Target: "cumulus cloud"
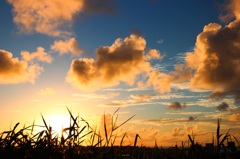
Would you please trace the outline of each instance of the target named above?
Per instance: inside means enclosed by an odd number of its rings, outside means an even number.
[[[180,103],[175,101],[175,102],[170,103],[170,104],[167,109],[170,110],[180,110],[186,107],[186,104],[185,103],[183,104]]]
[[[215,23],[211,23],[205,26],[204,27],[202,32],[197,36],[195,46],[192,52],[187,52],[186,55],[184,64],[174,66],[176,70],[168,74],[164,74],[157,72],[153,72],[153,76],[150,77],[153,82],[152,83],[158,88],[160,92],[165,92],[171,90],[171,84],[175,83],[179,83],[183,82],[190,81],[190,85],[189,87],[193,90],[202,90],[213,91],[209,98],[221,98],[229,95],[234,97],[235,101],[239,101],[240,97],[240,71],[239,67],[240,63],[240,14],[238,5],[240,2],[240,0],[231,0],[229,4],[227,5],[228,13],[230,13],[234,16],[235,20],[223,27],[219,24]]]
[[[222,102],[219,106],[218,105],[216,109],[219,111],[227,111],[229,107],[229,106],[226,102]]]
[[[240,47],[239,48],[240,43],[238,34],[240,33],[239,26],[227,27],[223,28],[222,29],[220,25],[213,23],[205,26],[203,32],[198,35],[195,50],[194,48],[194,53],[188,53],[186,59],[189,66],[196,69],[194,76],[191,80],[191,86],[196,87],[202,89],[215,89],[219,88],[226,89],[230,88],[236,85],[239,78],[239,72],[238,65],[240,61],[240,57],[238,54]]]
[[[29,61],[24,58],[22,59],[24,60],[20,60],[17,58],[13,58],[13,57],[12,53],[9,52],[4,50],[0,50],[0,84],[11,84],[25,82],[29,82],[34,83],[39,74],[43,71],[43,68],[41,67],[37,64],[29,64]],[[32,58],[34,56],[30,55],[28,55]],[[36,58],[39,58],[38,55]],[[35,54],[34,57],[35,58]]]
[[[26,33],[31,33],[35,32],[52,36],[68,36],[72,33],[68,31],[71,26],[75,16],[80,13],[84,12],[93,13],[106,12],[110,10],[114,10],[114,1],[108,0],[94,1],[96,0],[50,0],[52,1],[46,0],[42,0],[38,1],[32,0],[7,0],[13,7],[12,11],[14,16],[14,22],[16,23],[20,30]]]
[[[179,65],[176,65],[175,67],[175,71],[170,72],[169,74],[165,73],[163,73],[156,71],[152,71],[149,76],[149,78],[147,82],[147,86],[152,86],[158,91],[162,93],[169,92],[171,91],[171,87],[173,83],[180,84],[178,83],[183,83],[190,79],[191,79],[192,75],[192,71],[190,68],[183,64]]]
[[[145,59],[148,60],[157,59],[161,59],[162,57],[161,58],[159,50],[154,49],[150,49],[152,50],[149,50],[147,54],[145,55]]]
[[[96,60],[89,58],[82,58],[73,60],[70,69],[66,78],[67,81],[78,88],[87,90],[92,89],[97,89],[103,87],[118,85],[120,81],[133,85],[135,81],[136,76],[142,74],[147,74],[154,69],[148,60],[146,60],[145,56],[152,57],[149,59],[156,58],[160,58],[161,56],[158,51],[154,50],[150,50],[145,54],[146,41],[143,37],[132,34],[123,40],[119,38],[110,46],[103,46],[99,47],[96,51]]]
[[[228,22],[235,18],[238,19],[240,19],[240,13],[239,9],[240,1],[238,0],[229,0],[231,1],[227,1],[223,6],[223,9],[224,13],[219,16],[221,17],[219,17],[221,21],[226,22]]]
[[[231,121],[240,121],[240,113],[234,113],[236,114],[231,114],[233,115],[229,116],[228,120]]]
[[[51,50],[58,52],[60,55],[67,54],[69,53],[75,56],[77,56],[81,55],[84,50],[85,49],[80,48],[78,43],[76,39],[75,38],[71,38],[71,39],[64,41],[60,40],[54,41],[54,43],[55,44],[51,45]]]
[[[240,86],[239,82],[240,78],[240,71],[239,67],[240,61],[240,53],[239,55],[240,47],[240,21],[235,21],[231,23],[226,27],[222,28],[217,24],[212,23],[204,27],[204,29],[202,33],[198,35],[195,50],[193,54],[187,54],[186,59],[190,67],[195,67],[196,71],[193,78],[191,80],[191,87],[201,89],[218,90],[214,91],[211,97],[218,97],[219,94],[221,98],[222,97],[228,95],[233,95],[237,99],[239,98]]]
[[[27,51],[22,51],[21,53],[23,60],[28,61],[33,61],[35,59],[39,61],[44,62],[51,63],[53,59],[50,55],[47,54],[49,53],[46,53],[44,48],[40,47],[38,47],[36,51],[37,52],[30,53]]]

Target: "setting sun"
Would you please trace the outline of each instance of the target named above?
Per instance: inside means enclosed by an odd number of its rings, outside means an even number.
[[[53,132],[55,132],[60,136],[62,135],[62,131],[65,127],[66,128],[70,127],[70,118],[69,116],[61,115],[53,115],[49,117],[49,124],[52,128]]]

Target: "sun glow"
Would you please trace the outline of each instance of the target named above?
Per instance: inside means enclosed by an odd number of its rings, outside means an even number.
[[[52,127],[53,134],[54,132],[57,135],[61,136],[62,135],[62,131],[65,127],[66,128],[70,126],[70,117],[65,115],[52,115],[48,118],[49,120],[49,126]]]
[[[58,134],[61,135],[62,131],[62,129],[66,128],[70,126],[70,121],[69,116],[59,115],[55,115],[57,116],[52,116],[50,123],[51,123],[53,131],[54,131]]]

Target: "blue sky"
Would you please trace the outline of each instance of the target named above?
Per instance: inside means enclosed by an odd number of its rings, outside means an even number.
[[[160,145],[174,145],[178,142],[187,140],[187,134],[194,133],[199,143],[211,142],[212,133],[215,133],[217,118],[222,118],[222,129],[226,132],[231,126],[233,134],[239,137],[239,128],[240,116],[238,104],[240,87],[238,83],[239,75],[239,22],[240,12],[237,6],[240,2],[236,0],[225,1],[221,0],[184,1],[154,0],[143,0],[139,1],[115,0],[90,1],[82,0],[76,1],[72,0],[68,1],[57,0],[51,1],[5,0],[0,2],[0,67],[0,118],[2,130],[8,129],[10,125],[20,121],[22,124],[31,122],[35,119],[41,123],[40,113],[44,114],[49,122],[54,125],[54,118],[67,115],[66,105],[74,112],[81,115],[93,124],[98,125],[103,113],[112,113],[120,106],[121,121],[135,114],[137,114],[125,127],[130,137],[137,133],[142,137],[143,145],[153,145],[156,139]]]

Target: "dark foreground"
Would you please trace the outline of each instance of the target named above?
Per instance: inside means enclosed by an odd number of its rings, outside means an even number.
[[[3,159],[240,159],[240,151],[236,151],[232,152],[230,150],[222,151],[218,154],[214,149],[210,149],[203,147],[195,148],[194,150],[190,148],[185,149],[177,148],[170,148],[166,149],[160,148],[154,147],[156,148],[140,147],[126,146],[118,147],[114,146],[110,147],[85,147],[81,146],[65,147],[36,147],[34,148],[29,145],[25,145],[20,148],[16,148],[10,147],[0,150],[0,158]]]
[[[124,140],[126,136],[126,132],[121,138],[121,143],[116,144],[117,135],[116,130],[130,120],[133,116],[120,124],[116,124],[118,117],[117,113],[119,109],[114,112],[111,119],[112,123],[110,132],[109,133],[104,114],[104,121],[103,125],[104,129],[104,135],[101,135],[100,131],[91,127],[88,122],[79,116],[75,117],[72,114],[68,108],[71,121],[68,127],[62,129],[62,134],[59,136],[53,131],[50,125],[47,125],[45,120],[41,114],[44,125],[43,126],[35,125],[35,123],[29,126],[25,126],[22,128],[18,129],[19,123],[16,124],[11,130],[0,133],[0,159],[240,159],[240,152],[236,147],[234,142],[228,142],[226,147],[224,144],[231,136],[228,131],[225,135],[220,133],[220,119],[218,119],[216,135],[217,143],[215,147],[213,143],[207,144],[205,148],[194,141],[194,137],[188,136],[191,143],[189,148],[179,147],[174,147],[166,149],[160,148],[156,145],[154,148],[144,147],[137,147],[137,141],[140,136],[136,134],[133,146],[123,146]],[[35,127],[42,127],[45,129],[34,134]],[[233,136],[237,142],[239,144],[238,140]],[[87,146],[82,146],[84,142]],[[120,145],[118,146],[112,146],[114,145]]]

